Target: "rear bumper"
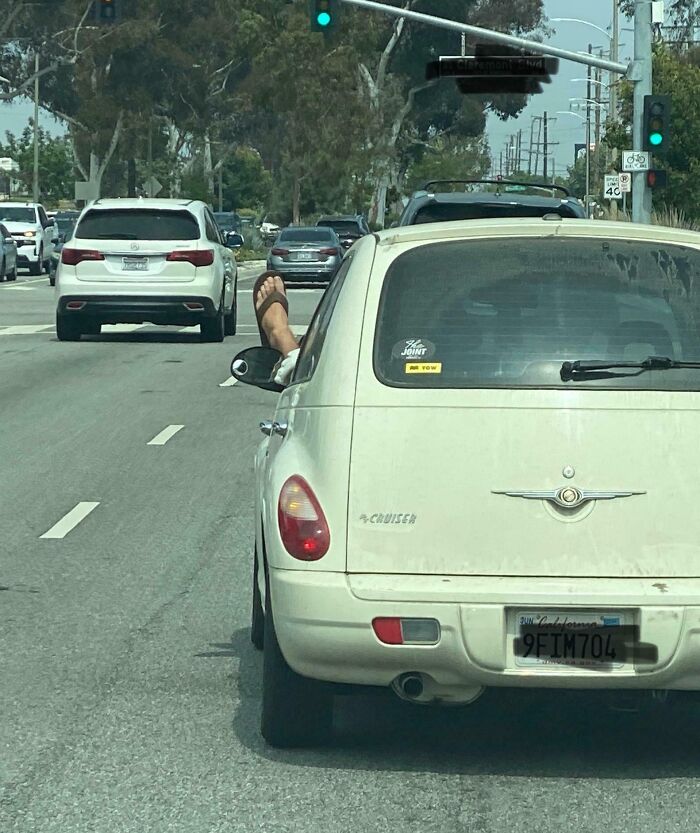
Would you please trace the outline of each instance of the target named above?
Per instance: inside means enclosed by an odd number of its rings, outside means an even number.
[[[388,591],[391,580],[399,577],[378,576],[376,592],[371,591],[373,576],[361,576],[365,589],[359,595],[353,578],[343,574],[273,569],[269,571],[277,636],[284,655],[291,667],[306,677],[347,684],[389,686],[402,674],[416,671],[424,676],[431,699],[469,701],[485,686],[543,688],[700,690],[700,580],[685,580],[676,592],[669,581],[661,592],[651,579],[633,583],[628,593],[618,591],[610,580],[588,580],[586,596],[565,591],[576,582],[561,582],[559,593],[545,581],[529,579],[512,582],[511,592],[496,599],[492,590],[455,591],[451,577],[442,577],[442,599]],[[624,611],[639,628],[640,641],[658,646],[658,658],[652,663],[631,663],[619,670],[595,670],[556,665],[518,667],[513,652],[515,610],[526,609]],[[373,633],[371,620],[381,616],[438,619],[442,635],[437,645],[384,645]]]
[[[183,326],[194,325],[207,318],[215,317],[217,310],[212,300],[207,297],[189,295],[175,296],[131,296],[125,295],[113,296],[105,295],[99,296],[83,295],[77,294],[63,296],[58,300],[57,313],[79,319],[88,319],[106,324],[129,323],[139,324],[146,323]],[[79,302],[84,304],[80,309],[73,309],[69,306]],[[198,309],[188,309],[186,304],[198,305]]]
[[[296,282],[300,283],[311,282],[329,282],[335,274],[339,267],[339,263],[334,263],[330,265],[323,264],[303,265],[295,263],[280,263],[273,260],[268,261],[268,269],[277,271],[282,275],[285,282]]]

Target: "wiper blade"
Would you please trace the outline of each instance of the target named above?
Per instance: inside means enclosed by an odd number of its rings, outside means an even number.
[[[136,234],[122,233],[110,233],[108,234],[101,234],[97,235],[96,239],[113,239],[136,240],[137,238]]]
[[[575,381],[587,378],[607,378],[631,376],[636,376],[648,371],[690,368],[700,369],[700,362],[679,361],[663,356],[650,356],[643,360],[635,362],[577,361],[563,363],[560,372],[561,381]],[[618,370],[629,370],[638,372],[614,372]]]

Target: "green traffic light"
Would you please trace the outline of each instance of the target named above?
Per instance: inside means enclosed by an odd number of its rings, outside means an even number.
[[[318,25],[322,27],[326,27],[330,25],[331,21],[331,16],[328,12],[324,11],[318,13],[316,19]]]
[[[654,132],[649,135],[649,144],[656,147],[662,144],[663,138],[662,133]]]

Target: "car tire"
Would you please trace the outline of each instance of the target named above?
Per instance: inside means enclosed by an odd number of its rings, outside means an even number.
[[[261,734],[270,746],[278,748],[289,748],[319,746],[329,741],[332,734],[333,694],[329,684],[303,677],[292,670],[282,654],[276,635],[268,583],[267,604],[264,626],[263,678]]]
[[[101,335],[101,323],[97,321],[88,321],[82,329],[82,334],[89,335]]]
[[[29,274],[33,276],[38,276],[42,273],[43,267],[43,249],[40,249],[39,255],[36,263],[30,262],[28,266]]]
[[[2,267],[0,270],[0,282],[4,282],[9,278],[6,274],[6,262],[4,258],[3,257],[2,263]]]
[[[56,327],[57,337],[59,341],[79,341],[82,335],[82,330],[77,321],[72,320],[57,312],[56,321]]]
[[[6,280],[9,281],[16,281],[17,277],[17,267],[15,266],[12,272],[6,275]]]
[[[234,297],[230,311],[224,318],[224,332],[225,336],[233,336],[236,334],[237,326],[237,304]]]
[[[223,298],[215,316],[202,320],[200,326],[200,341],[207,343],[218,343],[223,342],[225,334],[225,325],[223,303]]]
[[[55,287],[56,283],[56,277],[55,273],[49,276],[49,283],[51,287]]]
[[[251,641],[256,649],[262,650],[264,646],[264,622],[265,616],[259,586],[258,579],[259,561],[256,546],[254,558],[251,624]]]

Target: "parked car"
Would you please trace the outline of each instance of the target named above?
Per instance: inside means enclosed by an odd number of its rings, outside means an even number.
[[[59,340],[79,340],[82,334],[98,334],[102,323],[139,323],[185,326],[200,324],[202,341],[222,341],[225,335],[235,335],[237,310],[237,268],[232,251],[227,247],[208,206],[200,201],[168,199],[112,199],[96,201],[84,210],[79,219],[73,236],[64,244],[58,273],[56,326]]]
[[[255,550],[252,640],[263,649],[262,733],[273,746],[309,745],[329,740],[335,687],[380,686],[413,703],[471,704],[488,688],[612,690],[650,696],[654,690],[700,692],[700,577],[696,431],[700,412],[700,295],[689,290],[688,276],[700,272],[700,234],[684,230],[602,221],[523,218],[411,226],[364,237],[351,249],[313,316],[288,388],[270,381],[280,353],[262,346],[241,352],[231,366],[237,379],[282,392],[261,423],[264,438],[256,459]]]
[[[306,283],[329,282],[336,272],[343,257],[343,248],[337,235],[333,229],[322,227],[300,227],[290,226],[280,233],[269,253],[267,264],[267,269],[278,271],[288,283],[301,282]]]
[[[370,232],[369,226],[362,215],[327,215],[319,218],[316,224],[318,226],[330,227],[337,233],[342,245],[344,249],[350,248],[354,242]]]
[[[55,221],[49,219],[42,205],[35,203],[20,203],[6,202],[0,204],[0,222],[7,227],[18,246],[17,263],[18,267],[27,267],[31,275],[40,275],[43,269],[48,272],[51,250],[56,237]]]
[[[16,280],[17,274],[17,245],[15,240],[6,226],[0,223],[0,281],[12,281]]]
[[[476,219],[506,219],[512,217],[541,217],[547,214],[556,214],[565,218],[586,219],[586,213],[583,204],[575,198],[562,186],[545,183],[523,183],[500,179],[490,180],[450,180],[429,182],[419,191],[415,192],[406,205],[397,226],[404,226],[426,223]],[[439,191],[445,187],[450,188],[456,186],[463,186],[465,190]]]

